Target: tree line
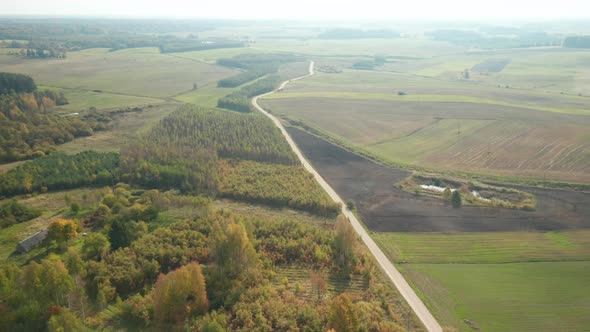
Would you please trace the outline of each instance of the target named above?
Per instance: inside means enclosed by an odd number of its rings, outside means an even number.
[[[268,92],[272,91],[277,88],[281,81],[280,77],[276,73],[265,77],[251,84],[245,86],[238,90],[219,99],[217,103],[217,107],[231,110],[242,113],[247,113],[252,112],[251,99],[253,97]]]
[[[118,172],[119,156],[115,153],[100,153],[92,151],[85,151],[75,155],[68,155],[61,153],[55,153],[45,157],[32,160],[16,167],[5,173],[0,175],[0,193],[4,196],[8,196],[53,190],[70,189],[88,185],[110,185],[117,182],[119,176]]]
[[[563,43],[563,47],[574,48],[590,48],[590,36],[570,36],[566,38],[565,39]]]

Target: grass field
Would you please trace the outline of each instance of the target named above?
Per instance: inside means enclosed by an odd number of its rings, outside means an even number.
[[[590,316],[586,313],[590,312],[590,286],[588,282],[590,275],[590,261],[580,262],[553,262],[494,264],[410,264],[401,266],[402,272],[419,291],[420,295],[434,312],[442,324],[456,327],[461,331],[481,330],[486,331],[586,331],[590,323]]]
[[[432,234],[410,233],[374,233],[373,237],[391,260],[397,263],[504,263],[545,261],[590,260],[590,230],[578,230],[576,231],[548,232],[504,232]]]
[[[103,152],[118,152],[122,146],[146,131],[163,118],[176,110],[178,106],[177,104],[162,104],[151,107],[144,107],[142,112],[138,112],[126,113],[115,118],[112,124],[112,129],[105,131],[96,132],[91,136],[78,138],[72,141],[58,146],[58,150],[68,153],[76,153],[90,149]]]
[[[590,287],[587,282],[590,277],[590,230],[556,232],[515,232],[432,234],[408,233],[374,233],[373,237],[390,258],[395,262],[443,324],[456,327],[463,331],[472,331],[474,326],[486,331],[553,331],[557,330],[582,331],[590,324],[590,318],[585,314],[590,308]]]
[[[158,104],[164,102],[160,99],[131,96],[130,95],[106,93],[100,93],[91,91],[53,88],[54,87],[41,86],[40,89],[48,89],[56,91],[62,91],[67,97],[69,104],[61,106],[57,108],[57,112],[68,113],[82,110],[86,110],[92,107],[99,109],[116,108],[140,105]]]
[[[194,83],[202,86],[237,73],[230,69],[216,66],[199,61],[162,54],[155,48],[139,48],[110,52],[105,49],[90,49],[82,51],[68,53],[68,57],[62,60],[52,59],[45,60],[35,59],[23,59],[16,57],[8,58],[0,62],[0,71],[16,72],[31,75],[38,84],[56,87],[83,90],[99,90],[110,93],[120,93],[134,96],[162,98],[169,97],[192,89]]]

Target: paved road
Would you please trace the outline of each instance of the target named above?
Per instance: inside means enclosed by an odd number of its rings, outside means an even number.
[[[403,277],[369,235],[355,216],[346,206],[342,199],[311,165],[305,158],[293,140],[278,119],[263,109],[258,103],[258,99],[267,95],[274,93],[278,90],[282,90],[289,82],[299,80],[310,76],[314,74],[314,62],[312,61],[309,66],[309,74],[283,82],[277,90],[259,96],[253,97],[252,102],[253,106],[262,113],[271,119],[280,130],[290,146],[306,169],[314,176],[317,181],[331,197],[334,201],[342,204],[342,212],[350,221],[353,227],[374,256],[384,271],[394,284],[429,332],[442,332],[442,328]]]

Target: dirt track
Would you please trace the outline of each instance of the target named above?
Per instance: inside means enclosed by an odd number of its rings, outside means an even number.
[[[293,128],[286,129],[313,166],[343,199],[355,201],[359,213],[364,223],[373,231],[419,232],[462,232],[485,231],[544,231],[565,229],[590,228],[590,194],[575,192],[534,188],[520,188],[537,195],[538,209],[532,212],[497,208],[465,207],[455,209],[439,200],[411,194],[395,187],[393,185],[408,176],[409,172],[379,165],[300,130]]]

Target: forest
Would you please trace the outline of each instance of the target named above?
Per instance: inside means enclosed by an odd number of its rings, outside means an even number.
[[[58,190],[76,188],[89,185],[111,185],[117,182],[119,176],[118,172],[119,156],[115,153],[100,153],[92,151],[85,151],[75,155],[68,155],[61,153],[56,153],[27,162],[5,173],[0,175],[0,197],[37,192],[46,192],[50,190]]]
[[[84,331],[110,329],[120,330],[221,331],[269,331],[284,330],[315,331],[333,329],[339,331],[404,331],[399,315],[393,311],[392,292],[376,269],[375,264],[360,244],[348,222],[342,216],[328,228],[269,218],[246,216],[221,210],[212,210],[207,199],[181,196],[167,192],[132,190],[126,185],[121,184],[106,188],[82,201],[71,201],[69,217],[57,218],[51,222],[40,260],[32,260],[22,266],[6,263],[0,270],[0,329],[10,331]],[[185,207],[198,212],[189,218],[162,225],[162,213],[177,207]],[[361,279],[362,283],[343,292],[334,292],[327,287],[333,278],[340,280]],[[291,283],[280,272],[287,267],[300,267],[304,270],[301,282]]]
[[[178,21],[168,21],[164,20],[156,21],[115,19],[107,20],[94,20],[90,22],[84,22],[74,19],[33,19],[14,21],[7,19],[0,19],[0,39],[24,41],[14,45],[24,50],[26,57],[64,57],[66,52],[92,48],[107,48],[113,51],[129,48],[148,47],[159,47],[162,53],[195,51],[210,49],[244,47],[244,43],[240,41],[227,39],[203,40],[194,35],[190,35],[184,38],[165,33],[181,28],[187,29],[181,31],[204,31],[209,30],[221,23],[213,21],[206,22]],[[228,21],[224,25],[232,25]]]
[[[0,163],[31,159],[40,157],[55,151],[55,146],[68,142],[77,137],[90,136],[97,130],[104,130],[111,119],[107,116],[100,116],[95,112],[90,112],[83,117],[71,116],[60,116],[53,111],[55,106],[64,105],[68,103],[62,92],[56,92],[49,90],[38,91],[34,82],[30,77],[24,75],[5,73],[0,73],[0,91],[4,92],[0,97]]]
[[[278,207],[289,207],[324,216],[335,216],[340,209],[302,167],[276,127],[261,114],[243,114],[210,110],[186,105],[163,119],[142,137],[125,145],[118,154],[87,151],[74,155],[55,153],[28,162],[0,175],[0,193],[7,198],[16,195],[76,188],[83,186],[97,186],[112,185],[121,181],[137,187],[166,190],[176,189],[184,193],[228,198]]]

